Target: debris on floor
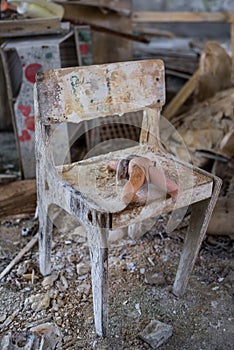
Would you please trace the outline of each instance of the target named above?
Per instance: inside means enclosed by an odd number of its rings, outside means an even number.
[[[152,349],[157,349],[171,337],[173,332],[173,327],[157,320],[152,320],[146,327],[139,335],[141,339],[142,339],[149,344]]]
[[[216,347],[223,350],[230,349],[234,340],[233,317],[233,262],[234,250],[233,241],[227,236],[207,236],[203,244],[188,286],[185,296],[178,299],[170,292],[174,278],[188,222],[186,218],[174,232],[168,234],[164,232],[168,218],[160,217],[140,239],[131,239],[126,235],[109,243],[109,333],[106,339],[98,339],[94,331],[89,249],[84,233],[73,222],[73,228],[69,217],[60,214],[60,220],[54,230],[52,256],[52,275],[43,278],[39,272],[37,246],[32,247],[22,258],[0,281],[0,336],[1,342],[20,334],[26,344],[31,338],[31,328],[49,323],[58,329],[60,333],[57,349],[81,350],[92,349],[119,350],[134,349],[143,350],[152,348],[139,336],[153,319],[173,327],[173,335],[160,346],[161,350],[174,350],[203,348],[212,350]],[[7,266],[15,255],[31,240],[33,233],[26,236],[21,235],[22,227],[30,227],[30,217],[28,220],[2,221],[0,228],[2,234],[0,242],[1,269]],[[39,336],[34,332],[34,340]]]

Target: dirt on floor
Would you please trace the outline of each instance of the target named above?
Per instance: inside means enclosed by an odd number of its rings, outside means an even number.
[[[140,350],[152,348],[138,336],[152,320],[158,320],[173,327],[172,336],[160,346],[160,350],[229,350],[233,348],[234,340],[234,320],[233,291],[234,281],[233,258],[233,241],[227,236],[207,236],[203,243],[185,294],[182,298],[175,297],[172,292],[172,286],[175,276],[187,226],[188,218],[171,234],[164,233],[167,216],[158,217],[152,228],[139,239],[130,239],[127,235],[109,243],[109,326],[107,338],[103,340],[96,335],[94,329],[90,272],[89,250],[85,235],[81,227],[72,226],[70,219],[62,214],[57,221],[53,236],[52,265],[52,276],[44,278],[40,275],[38,265],[38,249],[37,244],[0,282],[0,349],[21,349],[30,342],[31,329],[45,324],[53,329],[49,336],[52,344],[57,343],[56,349],[76,350],[80,349],[117,350]],[[21,250],[37,231],[37,220],[27,219],[2,221],[0,228],[0,271],[4,269],[17,253]],[[7,342],[18,343],[18,347],[7,347]],[[47,345],[41,349],[55,349]]]

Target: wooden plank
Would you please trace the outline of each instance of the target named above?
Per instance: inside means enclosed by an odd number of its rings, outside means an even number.
[[[100,7],[118,12],[122,15],[130,15],[131,9],[131,2],[128,0],[70,0],[69,3],[70,4],[84,5],[89,6]],[[58,0],[55,2],[60,3],[67,3],[67,1],[65,0]]]
[[[165,98],[164,65],[161,60],[141,60],[142,61],[112,63],[108,65],[68,68],[47,71],[38,75],[37,87],[39,94],[39,104],[44,122],[48,124],[62,122],[72,122],[77,123],[81,121],[114,114],[121,115],[128,112],[134,112],[142,109],[146,107],[155,106],[161,107],[164,104]],[[133,92],[135,86],[139,88]]]
[[[61,32],[60,19],[56,17],[51,17],[47,18],[43,18],[37,19],[37,18],[18,20],[8,20],[0,21],[0,37],[5,38],[9,37],[28,36],[43,34],[53,34]]]
[[[13,216],[25,214],[30,215],[35,213],[36,205],[36,180],[25,180],[23,181],[18,181],[12,182],[8,184],[2,185],[0,187],[0,219],[4,219],[8,217],[13,217]]]
[[[230,22],[228,23],[234,22],[234,12],[166,12],[143,11],[139,12],[133,12],[131,17],[133,23],[140,22]]]
[[[163,110],[163,114],[169,121],[174,116],[179,109],[187,99],[194,91],[198,84],[198,80],[200,75],[200,70],[198,69],[190,79],[186,82],[182,88],[166,107],[164,111]]]
[[[91,27],[92,30],[103,33],[106,33],[113,36],[117,36],[130,40],[140,42],[147,43],[151,42],[149,40],[142,36],[130,34],[125,32],[115,30],[88,22],[83,20],[74,20],[66,17],[65,20],[70,22],[75,25],[83,26],[87,26]]]

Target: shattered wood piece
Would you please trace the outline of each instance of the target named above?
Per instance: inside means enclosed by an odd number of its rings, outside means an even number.
[[[43,318],[32,322],[32,323],[27,324],[27,329],[28,329],[38,326],[42,324],[47,323],[51,321],[52,316],[48,316],[48,317]]]
[[[226,134],[220,144],[220,152],[226,157],[230,158],[234,156],[234,129],[231,130]]]
[[[10,263],[1,273],[0,276],[0,280],[7,274],[8,274],[13,267],[18,263],[27,252],[31,250],[33,246],[37,243],[38,237],[38,232],[17,255]]]
[[[4,219],[8,217],[12,217],[16,215],[27,214],[29,215],[34,214],[36,207],[36,182],[33,178],[33,180],[27,180],[11,182],[11,183],[0,186],[0,220]]]
[[[149,344],[152,349],[156,349],[158,348],[169,339],[172,335],[173,327],[170,325],[168,325],[157,320],[152,320],[146,327],[139,335],[142,340]]]
[[[133,41],[145,43],[150,43],[150,40],[142,36],[132,34],[109,28],[99,25],[87,21],[81,20],[74,20],[71,18],[66,17],[64,20],[68,21],[75,25],[86,25],[90,26],[92,30],[112,35],[117,36]]]
[[[200,70],[198,69],[193,75],[184,85],[180,91],[178,93],[170,102],[165,108],[163,114],[168,120],[172,119],[172,118],[187,99],[195,90],[198,84],[198,82],[200,74]]]
[[[138,25],[134,26],[135,31],[139,32],[145,35],[150,36],[164,37],[171,38],[175,38],[176,36],[173,32],[159,29],[155,28],[148,27],[141,24],[142,25]]]

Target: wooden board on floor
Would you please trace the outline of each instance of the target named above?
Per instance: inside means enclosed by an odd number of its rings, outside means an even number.
[[[8,184],[2,185],[0,187],[0,220],[15,216],[22,215],[34,215],[36,208],[36,180],[24,180],[22,181],[18,181],[12,182]]]

